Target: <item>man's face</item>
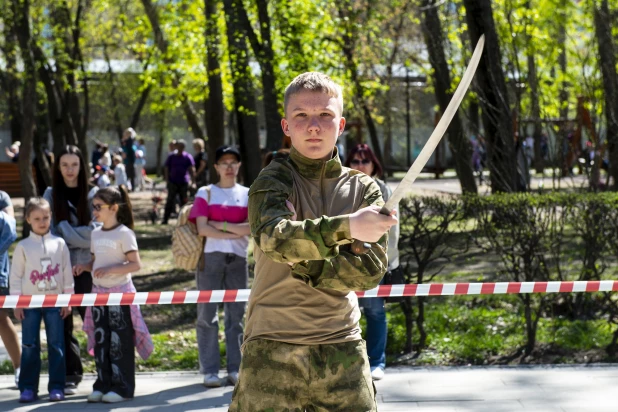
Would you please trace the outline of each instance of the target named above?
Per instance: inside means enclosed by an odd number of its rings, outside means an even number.
[[[338,137],[342,134],[345,126],[345,118],[342,117],[338,100],[324,93],[305,90],[290,96],[286,109],[286,116],[281,122],[283,132],[291,138],[292,144],[303,156],[312,159],[330,159],[333,149]]]

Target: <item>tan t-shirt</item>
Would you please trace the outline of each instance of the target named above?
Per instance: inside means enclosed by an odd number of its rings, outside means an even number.
[[[93,267],[93,273],[98,268],[113,266],[127,262],[126,254],[130,252],[138,250],[136,238],[134,232],[126,226],[121,224],[111,229],[103,229],[101,226],[93,230],[91,240],[91,251],[94,255],[95,259]],[[100,278],[93,277],[93,284],[97,286],[109,288],[126,284],[131,280],[131,273],[124,275],[110,275]]]

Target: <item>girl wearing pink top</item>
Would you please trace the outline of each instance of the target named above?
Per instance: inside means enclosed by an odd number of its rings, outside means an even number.
[[[195,221],[200,235],[207,237],[204,251],[205,267],[197,271],[197,286],[199,290],[244,289],[248,287],[247,252],[250,229],[247,220],[248,188],[236,183],[241,157],[237,149],[229,146],[222,146],[215,151],[215,168],[220,181],[216,184],[199,188],[189,219]],[[204,377],[204,385],[208,387],[219,387],[222,383],[219,377],[220,359],[218,339],[218,329],[217,303],[198,304],[197,336],[200,370]],[[233,385],[237,383],[241,356],[240,348],[243,338],[243,320],[245,309],[245,302],[224,303],[227,364],[227,381]]]

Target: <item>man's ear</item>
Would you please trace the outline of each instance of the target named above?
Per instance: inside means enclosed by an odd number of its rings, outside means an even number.
[[[346,123],[346,119],[343,117],[341,117],[340,120],[339,127],[339,131],[338,136],[341,136],[345,128]]]
[[[285,118],[282,118],[281,121],[281,125],[283,132],[286,136],[290,136],[289,131],[289,124]]]

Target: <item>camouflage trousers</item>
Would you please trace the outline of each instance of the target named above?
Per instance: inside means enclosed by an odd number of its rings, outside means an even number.
[[[335,344],[313,345],[297,345],[268,340],[256,340],[246,343],[243,350],[238,382],[234,391],[229,412],[326,412],[343,411],[358,412],[377,411],[375,396],[376,392],[371,377],[365,342],[361,340]]]

